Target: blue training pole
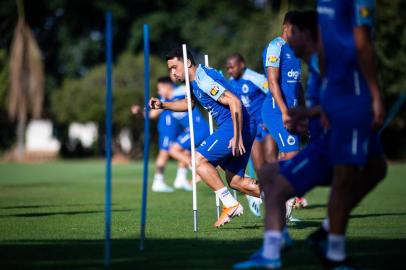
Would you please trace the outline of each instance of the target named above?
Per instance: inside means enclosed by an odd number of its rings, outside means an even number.
[[[252,159],[250,157],[248,165],[249,169],[248,168],[249,174],[249,175],[251,178],[255,178],[255,173]]]
[[[105,102],[106,107],[105,118],[106,131],[105,142],[106,171],[105,176],[105,240],[104,247],[105,267],[108,267],[110,265],[111,253],[111,242],[110,238],[111,232],[111,170],[112,148],[112,14],[110,11],[106,13],[106,27],[105,31],[106,51],[106,98]]]
[[[401,108],[403,104],[406,99],[406,94],[404,91],[399,97],[395,103],[392,107],[388,114],[386,119],[383,125],[379,131],[378,134],[380,135],[383,131],[395,117]]]
[[[140,244],[139,248],[142,252],[144,249],[145,234],[146,218],[147,202],[148,180],[148,169],[149,155],[150,131],[149,114],[150,110],[148,104],[150,97],[150,81],[149,52],[149,29],[148,24],[144,24],[143,32],[144,44],[144,102],[145,106],[144,129],[144,157],[143,176],[142,199],[141,217],[140,240]]]

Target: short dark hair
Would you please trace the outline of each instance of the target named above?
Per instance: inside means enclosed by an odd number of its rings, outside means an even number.
[[[291,20],[293,16],[299,12],[295,10],[291,11],[288,11],[285,15],[283,21],[283,25],[290,23],[291,23]]]
[[[236,59],[240,62],[244,63],[245,65],[245,60],[243,56],[240,53],[236,52],[234,53],[233,53],[230,55],[229,55],[227,59],[229,60],[230,59]]]
[[[166,61],[176,58],[181,59],[183,59],[183,51],[182,46],[178,46],[174,48],[166,55]],[[191,52],[187,49],[187,57],[191,62],[192,65],[196,65],[195,59],[194,58]]]
[[[173,83],[169,76],[161,76],[163,77],[159,77],[157,80],[157,83],[174,84]]]
[[[316,42],[318,38],[317,14],[317,12],[313,10],[307,10],[305,11],[296,13],[291,19],[291,24],[296,26],[302,31],[307,30],[310,32],[312,40]]]

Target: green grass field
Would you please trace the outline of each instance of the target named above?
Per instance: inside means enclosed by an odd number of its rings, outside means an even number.
[[[64,161],[44,164],[0,164],[0,269],[103,269],[104,210],[104,163],[100,161]],[[138,252],[140,215],[142,163],[132,163],[127,165],[113,165],[112,269],[231,269],[232,264],[243,259],[260,246],[263,229],[262,220],[254,217],[247,208],[244,215],[221,229],[212,228],[216,217],[213,193],[203,184],[198,185],[199,228],[198,239],[193,235],[192,194],[179,191],[169,194],[160,194],[149,192],[148,205],[146,251]],[[355,262],[366,269],[405,269],[403,258],[406,254],[406,164],[390,165],[388,177],[353,213],[348,234],[348,249]],[[285,269],[321,269],[319,262],[303,241],[308,234],[318,226],[325,214],[328,189],[320,188],[306,195],[311,207],[293,213],[303,221],[290,225],[290,231],[295,240],[295,247],[283,256]],[[176,168],[172,162],[166,172],[168,182],[172,182]],[[245,207],[247,202],[240,196]]]

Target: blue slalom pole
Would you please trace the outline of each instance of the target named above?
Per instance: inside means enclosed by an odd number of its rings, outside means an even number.
[[[402,92],[399,97],[395,103],[390,110],[384,123],[378,133],[380,135],[383,131],[395,117],[401,108],[403,104],[406,99],[406,92]]]
[[[111,242],[110,238],[111,234],[111,186],[111,170],[112,148],[112,14],[109,10],[106,14],[106,27],[105,31],[106,53],[106,89],[105,104],[106,108],[105,115],[106,134],[105,139],[105,155],[106,161],[105,184],[105,238],[104,249],[105,267],[109,267],[111,259]]]
[[[249,159],[248,168],[249,175],[251,178],[255,178],[255,173],[252,159],[251,158]]]
[[[139,248],[142,252],[144,249],[145,234],[146,218],[147,202],[148,180],[148,167],[149,157],[150,131],[149,114],[150,110],[148,105],[150,97],[150,77],[149,54],[149,28],[148,24],[144,24],[143,29],[144,53],[144,103],[145,107],[144,128],[144,157],[143,176],[142,199],[141,217],[140,240],[140,244]]]

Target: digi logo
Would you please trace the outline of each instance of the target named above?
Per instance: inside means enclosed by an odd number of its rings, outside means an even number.
[[[296,80],[298,79],[300,74],[299,71],[296,71],[292,69],[289,71],[288,71],[287,75],[289,75],[287,76]]]

